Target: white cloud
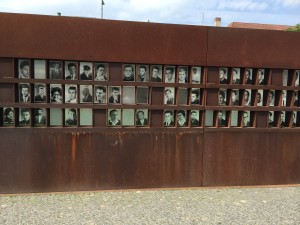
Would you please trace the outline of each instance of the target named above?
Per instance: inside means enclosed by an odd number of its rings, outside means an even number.
[[[260,11],[264,10],[268,8],[268,4],[265,2],[256,2],[252,0],[222,0],[224,1],[220,1],[218,5],[218,9],[225,10],[223,9],[236,10],[243,10]]]
[[[299,5],[300,7],[300,0],[278,0],[276,1],[284,6],[298,6]]]

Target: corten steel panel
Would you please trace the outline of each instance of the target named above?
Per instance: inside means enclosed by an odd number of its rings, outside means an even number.
[[[0,43],[6,43],[1,46],[0,56],[11,57],[18,57],[22,58],[27,57],[33,58],[86,60],[118,62],[172,64],[197,65],[206,65],[207,33],[207,28],[199,26],[177,25],[150,23],[117,21],[96,19],[65,17],[0,13],[0,28],[1,32]]]
[[[202,157],[203,135],[202,130],[192,131],[158,131],[127,131],[118,129],[104,130],[100,132],[78,132],[74,129],[57,132],[53,129],[46,131],[46,129],[29,129],[25,128],[11,129],[0,129],[1,145],[0,170],[0,193],[40,192],[107,189],[132,188],[145,188],[201,186],[202,178]]]
[[[293,69],[300,68],[299,54],[300,50],[299,39],[300,41],[300,33],[298,32],[275,31],[265,30],[243,29],[232,29],[216,27],[210,27],[208,30],[208,41],[207,64],[210,66],[244,67],[280,68],[289,68]]]
[[[13,73],[13,59],[11,58],[0,58],[0,78],[13,78],[14,74]]]
[[[286,132],[275,128],[270,130],[254,129],[244,129],[241,133],[241,129],[223,131],[219,130],[206,129],[204,136],[205,139],[203,157],[203,186],[211,186],[264,185],[287,184],[294,184],[300,182],[300,145],[299,140],[300,130],[290,130]]]

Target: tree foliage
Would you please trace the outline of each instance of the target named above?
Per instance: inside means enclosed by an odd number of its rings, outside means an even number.
[[[291,31],[300,32],[300,23],[298,24],[297,24],[293,27],[288,28],[287,31]]]

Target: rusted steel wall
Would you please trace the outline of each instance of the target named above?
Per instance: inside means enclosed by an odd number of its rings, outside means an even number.
[[[0,186],[0,193],[37,192],[112,189],[164,187],[182,187],[201,186],[202,179],[203,130],[196,131],[151,131],[126,131],[122,130],[106,131],[77,131],[73,129],[66,131],[57,131],[57,129],[28,129],[0,129],[1,143],[0,169],[1,173]]]
[[[203,186],[219,186],[227,185],[234,186],[239,185],[243,186],[248,185],[263,185],[286,184],[291,184],[300,183],[300,147],[299,138],[300,134],[299,130],[255,129],[244,129],[242,133],[239,129],[222,130],[206,129],[204,135],[205,140],[203,158]]]
[[[0,193],[39,192],[106,189],[217,186],[236,185],[283,184],[300,183],[299,128],[266,129],[267,113],[258,113],[257,126],[265,129],[255,128],[202,128],[174,129],[160,128],[162,121],[162,111],[168,107],[162,104],[164,84],[155,84],[152,93],[152,107],[159,110],[152,113],[152,126],[146,129],[110,128],[11,128],[0,128]],[[278,75],[271,78],[272,89],[282,81],[282,69],[299,69],[300,34],[288,32],[206,27],[130,22],[79,18],[14,14],[0,13],[0,43],[1,71],[0,78],[11,77],[12,82],[7,78],[0,81],[0,104],[20,108],[20,103],[14,103],[14,83],[19,81],[14,76],[13,60],[17,58],[98,61],[110,63],[112,76],[107,85],[123,85],[121,78],[121,63],[131,63],[187,65],[201,65],[207,73],[207,83],[200,87],[206,89],[204,103],[199,109],[219,110],[218,101],[218,67],[249,67],[278,68]],[[97,126],[105,126],[106,118],[104,108],[93,115]],[[265,106],[262,111],[272,110]],[[234,110],[245,110],[242,106]],[[264,124],[259,122],[262,115]],[[73,107],[81,108],[80,103]],[[49,84],[49,79],[42,82]],[[32,78],[27,82],[35,82]],[[235,87],[243,89],[240,85]]]

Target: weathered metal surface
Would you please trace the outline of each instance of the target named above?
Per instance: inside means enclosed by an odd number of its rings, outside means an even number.
[[[208,30],[208,47],[207,64],[211,66],[242,67],[280,68],[293,69],[300,68],[300,63],[298,57],[300,50],[299,40],[300,38],[300,34],[296,32],[262,30],[246,29],[232,29],[216,27],[218,28],[209,27]]]
[[[280,130],[275,128],[267,130],[265,129],[250,129],[243,129],[243,133],[240,129],[232,130],[227,130],[205,129],[204,137],[205,139],[203,157],[203,186],[210,186],[253,185],[292,184],[300,182],[300,157],[299,130]]]
[[[1,46],[0,57],[17,57],[40,58],[102,61],[115,62],[127,62],[156,64],[154,63],[165,64],[170,63],[188,65],[204,65],[206,61],[207,37],[207,28],[196,26],[190,26],[150,23],[144,23],[120,21],[82,18],[32,15],[0,13],[0,30],[6,31],[1,33],[0,43],[7,43]],[[22,35],[15,35],[12,39],[12,34],[22,29]],[[186,43],[194,43],[193,46]]]
[[[1,142],[0,175],[0,193],[37,192],[84,190],[130,188],[173,187],[182,187],[201,186],[202,178],[202,156],[203,136],[202,129],[195,131],[162,131],[127,131],[85,132],[75,132],[59,131],[42,129],[11,129],[0,129]]]

